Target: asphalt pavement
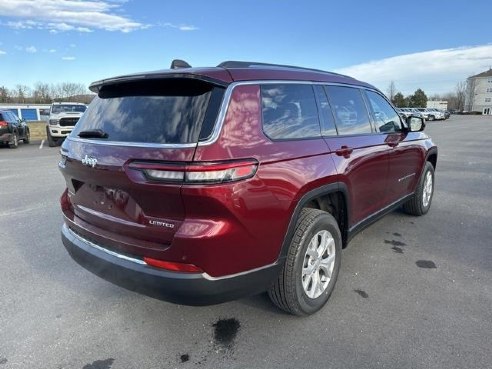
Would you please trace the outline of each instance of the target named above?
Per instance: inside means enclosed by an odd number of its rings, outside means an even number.
[[[492,117],[452,116],[449,120],[429,123],[426,130],[439,146],[435,194],[430,212],[425,217],[413,217],[396,210],[356,236],[342,254],[342,264],[338,282],[328,304],[317,314],[304,318],[293,317],[276,309],[265,294],[215,306],[193,307],[170,304],[124,290],[96,277],[73,262],[63,247],[60,237],[61,217],[58,200],[64,188],[64,181],[57,168],[59,148],[40,147],[40,143],[22,144],[16,150],[0,147],[0,368],[81,369],[160,368],[426,368],[492,368],[492,292]]]

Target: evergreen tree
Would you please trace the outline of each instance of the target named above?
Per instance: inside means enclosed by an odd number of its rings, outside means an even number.
[[[404,97],[402,93],[401,92],[397,92],[394,96],[392,100],[392,103],[397,107],[406,107],[406,102]]]

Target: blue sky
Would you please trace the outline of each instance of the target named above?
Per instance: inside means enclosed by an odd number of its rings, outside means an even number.
[[[406,94],[422,87],[428,94],[452,91],[456,83],[492,67],[492,35],[490,13],[490,2],[479,0],[468,2],[454,0],[442,1],[319,1],[254,1],[232,0],[226,1],[78,0],[0,0],[0,84],[12,89],[17,83],[32,86],[38,81],[51,83],[78,82],[87,85],[92,81],[111,76],[141,71],[168,68],[173,57],[184,59],[194,66],[213,66],[225,60],[247,60],[298,65],[346,73],[375,85],[384,91],[393,79],[398,89]]]

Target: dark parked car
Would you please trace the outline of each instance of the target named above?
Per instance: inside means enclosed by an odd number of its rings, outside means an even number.
[[[29,128],[25,121],[18,118],[16,114],[10,111],[6,110],[0,110],[0,143],[6,144],[11,148],[17,148],[20,140],[27,144],[30,142],[30,133]]]
[[[181,68],[112,78],[93,83],[90,88],[97,96],[62,146],[59,166],[68,186],[60,200],[64,218],[62,240],[69,253],[78,263],[99,276],[126,288],[169,301],[194,305],[217,303],[265,291],[279,308],[297,315],[308,315],[320,309],[327,301],[333,289],[340,269],[341,251],[356,233],[388,212],[400,206],[413,216],[428,213],[433,195],[437,148],[424,132],[424,119],[413,116],[403,120],[381,92],[369,84],[338,74],[295,67],[243,62],[225,62],[214,68]]]

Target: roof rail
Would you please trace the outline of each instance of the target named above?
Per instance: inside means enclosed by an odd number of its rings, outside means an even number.
[[[263,63],[259,62],[237,61],[226,61],[221,63],[216,67],[229,68],[247,68],[270,67],[283,68],[290,69],[294,69],[310,71],[330,74],[334,75],[338,75],[346,77],[351,78],[351,77],[332,72],[330,72],[318,69],[301,67],[288,65],[277,64]]]

